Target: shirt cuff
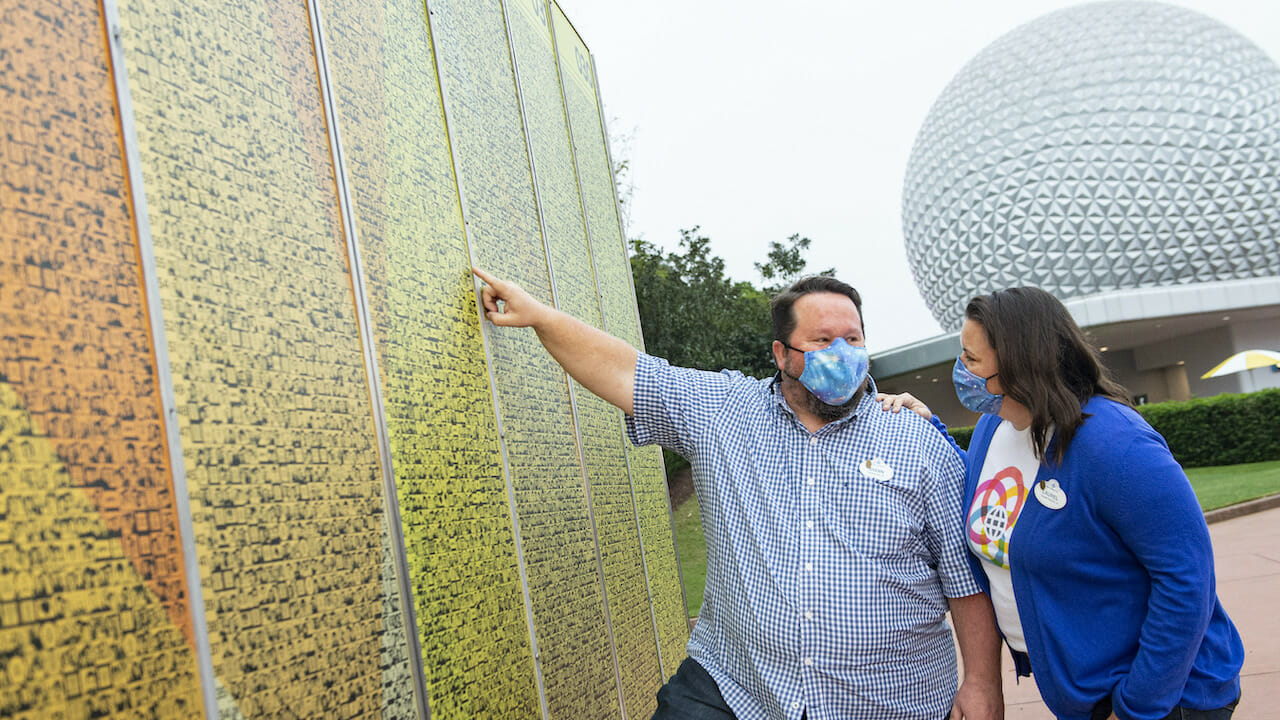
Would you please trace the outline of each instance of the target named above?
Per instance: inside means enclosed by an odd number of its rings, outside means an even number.
[[[655,376],[660,368],[660,360],[642,352],[638,354],[634,376],[633,405],[633,415],[624,415],[626,436],[637,446],[649,445],[656,441],[655,434],[649,425],[653,414],[654,398],[657,397],[655,388],[657,383]]]

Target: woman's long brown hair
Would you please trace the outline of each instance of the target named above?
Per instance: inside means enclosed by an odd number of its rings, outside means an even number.
[[[1050,446],[1049,427],[1055,428],[1056,438],[1052,448],[1054,462],[1060,465],[1072,438],[1087,417],[1081,406],[1091,397],[1099,395],[1131,407],[1127,390],[1113,379],[1097,351],[1060,301],[1048,292],[1035,287],[1019,287],[974,297],[965,309],[966,318],[982,326],[996,355],[999,377],[1005,395],[1026,407],[1032,415],[1031,429],[1033,445],[1038,458],[1044,459]]]

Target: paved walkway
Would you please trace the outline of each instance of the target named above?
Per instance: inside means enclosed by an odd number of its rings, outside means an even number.
[[[1215,552],[1218,592],[1225,608],[1242,635],[1246,652],[1246,658],[1242,674],[1243,697],[1232,720],[1271,720],[1280,716],[1280,507],[1211,523],[1209,527]],[[1053,720],[1053,716],[1040,700],[1033,681],[1026,679],[1017,684],[1006,649],[1004,678],[1007,720]]]

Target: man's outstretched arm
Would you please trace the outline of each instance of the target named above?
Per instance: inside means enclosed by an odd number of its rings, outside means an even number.
[[[571,376],[590,391],[619,408],[628,415],[633,415],[634,376],[638,351],[626,342],[536,300],[517,285],[503,281],[477,268],[471,270],[485,285],[480,289],[485,316],[496,327],[532,327],[547,351]]]

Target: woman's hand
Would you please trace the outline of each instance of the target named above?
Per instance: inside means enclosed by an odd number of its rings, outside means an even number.
[[[918,414],[926,420],[932,420],[932,413],[926,404],[909,393],[895,394],[878,393],[876,399],[882,403],[882,410],[896,413],[905,408]]]

